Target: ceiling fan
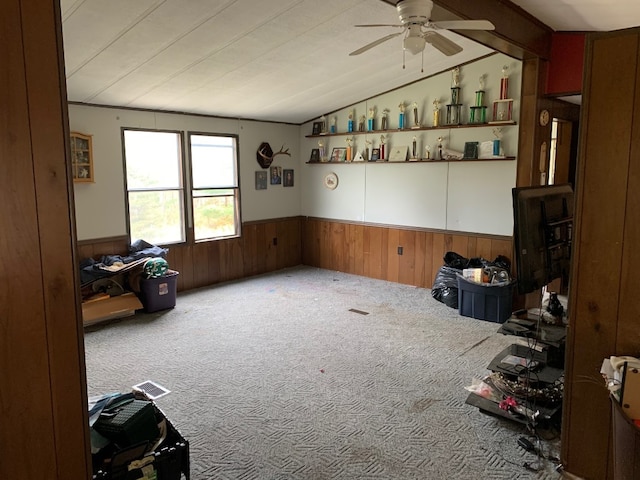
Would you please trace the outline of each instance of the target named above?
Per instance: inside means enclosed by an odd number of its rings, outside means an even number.
[[[404,34],[403,45],[403,54],[407,51],[413,54],[423,53],[427,42],[447,56],[452,56],[462,51],[462,47],[439,33],[435,30],[442,29],[467,30],[492,30],[496,28],[489,20],[461,20],[432,22],[430,18],[433,5],[432,0],[400,0],[396,6],[401,24],[386,24],[354,25],[358,27],[393,27],[402,28],[402,31],[382,37],[350,53],[350,56],[358,55],[393,38]]]

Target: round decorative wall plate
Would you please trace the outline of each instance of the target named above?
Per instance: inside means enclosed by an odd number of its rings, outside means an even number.
[[[550,117],[549,111],[545,109],[540,112],[539,121],[539,122],[541,126],[545,126],[549,123]]]
[[[331,173],[326,174],[323,180],[323,183],[325,187],[331,190],[334,190],[338,185],[338,179],[337,175],[333,172],[329,172]]]

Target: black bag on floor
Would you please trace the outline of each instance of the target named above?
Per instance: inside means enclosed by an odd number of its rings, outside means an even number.
[[[445,265],[440,268],[434,280],[434,283],[431,292],[432,296],[437,300],[452,308],[458,308],[458,288],[457,275],[462,273],[460,269],[453,268]]]

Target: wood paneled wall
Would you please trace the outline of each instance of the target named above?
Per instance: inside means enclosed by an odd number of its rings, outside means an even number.
[[[569,301],[570,321],[568,333],[563,414],[562,461],[570,472],[589,479],[613,478],[611,453],[612,439],[609,396],[599,372],[602,361],[612,355],[640,355],[640,304],[638,300],[638,282],[634,270],[640,262],[640,131],[640,28],[607,34],[588,34],[585,67],[581,139],[576,192],[576,216]]]
[[[453,251],[468,258],[481,257],[492,261],[499,255],[503,255],[512,260],[512,237],[452,232],[448,232],[359,224],[312,218],[306,218],[303,230],[303,249],[302,260],[304,264],[312,266],[427,288],[431,288],[437,271],[443,264],[444,253]],[[402,255],[398,255],[398,247],[402,247]]]
[[[45,480],[90,479],[91,467],[84,353],[75,261],[75,238],[68,138],[68,128],[59,3],[46,0],[21,1],[3,0],[0,21],[0,124],[0,188],[4,195],[0,207],[0,430],[0,479]]]
[[[179,271],[178,290],[182,291],[222,282],[260,274],[302,264],[422,287],[431,288],[437,271],[443,264],[443,255],[451,250],[468,258],[481,257],[492,260],[501,254],[512,260],[512,237],[383,226],[369,225],[313,218],[295,217],[246,223],[240,238],[189,245],[170,246],[167,258],[170,268]],[[128,249],[127,236],[79,242],[80,258],[97,258],[106,254],[126,254]],[[404,254],[398,255],[398,247],[402,247]]]
[[[302,260],[301,253],[301,239],[302,217],[283,218],[242,224],[242,237],[211,242],[204,242],[191,245],[173,245],[168,247],[167,260],[170,268],[179,272],[177,287],[181,291],[278,270],[300,264]],[[79,258],[98,258],[106,254],[126,255],[128,251],[128,236],[122,236],[105,239],[78,242]]]

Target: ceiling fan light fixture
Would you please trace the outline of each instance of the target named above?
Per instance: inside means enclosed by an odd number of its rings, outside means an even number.
[[[415,55],[423,51],[425,47],[425,43],[426,43],[424,38],[420,36],[409,36],[404,39],[403,46],[404,50],[406,50]]]

